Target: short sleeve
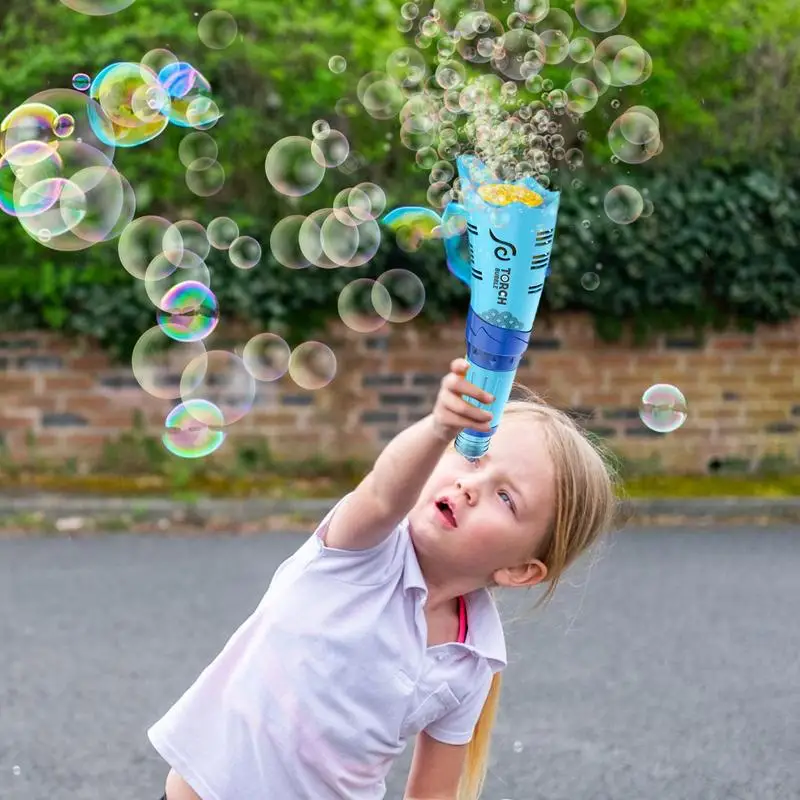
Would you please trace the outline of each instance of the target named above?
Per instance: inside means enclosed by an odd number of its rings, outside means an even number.
[[[373,585],[385,583],[392,574],[401,572],[404,565],[404,549],[409,543],[407,518],[401,521],[383,541],[371,548],[356,550],[348,550],[329,547],[324,543],[323,538],[336,511],[347,499],[350,495],[345,495],[321,522],[312,537],[315,554],[310,568],[349,583],[364,585]]]
[[[492,672],[487,665],[480,679],[462,700],[457,707],[426,727],[425,731],[430,737],[446,744],[457,745],[467,744],[472,739],[473,733],[489,693],[492,679]]]

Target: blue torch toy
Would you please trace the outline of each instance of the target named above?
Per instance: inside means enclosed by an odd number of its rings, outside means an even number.
[[[486,453],[509,397],[519,363],[528,346],[547,274],[554,240],[560,193],[548,191],[531,177],[512,183],[501,183],[475,156],[460,156],[457,161],[464,205],[450,201],[441,219],[448,269],[471,289],[471,297],[466,326],[467,359],[470,364],[466,379],[493,395],[495,400],[488,406],[468,397],[468,402],[491,411],[493,415],[490,433],[464,428],[456,438],[456,450],[469,460],[477,460]],[[466,226],[467,256],[462,251],[464,222]],[[405,210],[397,208],[384,221],[389,222]]]

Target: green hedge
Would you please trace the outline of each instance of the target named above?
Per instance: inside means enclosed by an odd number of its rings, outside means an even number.
[[[623,320],[632,322],[638,334],[688,325],[702,328],[735,319],[743,325],[784,320],[798,314],[798,190],[789,150],[798,118],[791,95],[774,90],[772,74],[758,60],[785,52],[786,81],[800,69],[789,49],[800,13],[779,0],[769,0],[754,10],[712,0],[636,0],[618,32],[636,37],[654,56],[654,73],[648,83],[605,98],[586,124],[594,139],[586,169],[567,176],[552,266],[541,313],[567,308],[591,310],[603,337],[619,336]],[[313,268],[296,272],[277,265],[268,254],[269,230],[282,216],[328,206],[338,190],[363,180],[375,180],[386,190],[390,207],[424,202],[428,174],[415,168],[412,154],[399,143],[397,120],[378,122],[362,114],[338,119],[366,166],[350,176],[331,169],[321,187],[295,205],[275,195],[263,174],[264,155],[281,136],[309,132],[313,120],[323,115],[333,122],[332,110],[339,99],[354,97],[357,79],[371,69],[383,69],[389,52],[406,43],[395,27],[399,4],[383,0],[279,3],[275,0],[217,0],[238,19],[242,39],[226,51],[208,51],[198,42],[194,26],[205,5],[164,0],[142,0],[119,14],[97,19],[76,14],[54,0],[9,0],[0,11],[1,111],[8,111],[42,88],[68,86],[73,72],[94,73],[113,61],[139,59],[150,48],[168,46],[199,66],[211,81],[226,116],[213,131],[228,178],[222,193],[202,201],[189,193],[176,150],[184,132],[173,127],[143,147],[117,153],[116,164],[137,192],[137,215],[160,214],[174,220],[190,217],[206,224],[218,214],[234,216],[243,232],[260,239],[266,252],[260,268],[241,273],[215,251],[209,261],[223,317],[253,320],[266,329],[282,326],[293,344],[313,334],[336,310],[337,293],[353,278],[378,275],[387,268],[406,267],[421,276],[428,294],[423,318],[435,323],[468,306],[467,290],[447,272],[438,243],[412,256],[397,250],[388,234],[377,257],[364,268],[332,271]],[[48,328],[69,333],[89,333],[125,359],[138,336],[155,322],[153,310],[140,285],[119,265],[115,241],[72,254],[56,253],[29,239],[13,219],[0,218],[0,292],[5,300],[0,329]],[[658,111],[665,140],[665,152],[647,165],[625,169],[598,166],[608,157],[603,139],[617,98],[624,107],[644,102]],[[606,219],[602,202],[607,190],[620,181],[637,186],[654,205],[654,214],[629,226],[617,226]],[[334,76],[326,61],[335,52],[348,57],[348,72]],[[595,271],[601,280],[594,292],[583,288],[581,277]],[[502,17],[510,10],[500,1],[486,4]],[[735,23],[745,15],[748,30]]]
[[[600,175],[581,187],[564,190],[550,275],[545,288],[542,313],[562,309],[586,309],[594,314],[600,335],[611,340],[621,333],[623,321],[631,322],[637,335],[691,325],[699,329],[734,322],[746,328],[758,322],[779,322],[800,314],[800,209],[797,186],[756,170],[698,169],[678,177],[655,172],[645,183],[629,175]],[[114,242],[100,245],[83,254],[52,253],[31,242],[19,255],[19,268],[0,268],[0,291],[6,302],[0,325],[6,329],[45,327],[71,333],[90,333],[124,358],[140,334],[155,323],[153,308],[138,282],[120,267]],[[447,271],[438,242],[410,255],[397,249],[391,234],[385,230],[382,247],[375,259],[363,268],[289,270],[274,261],[266,248],[260,267],[246,273],[230,266],[223,254],[212,251],[209,263],[223,318],[255,320],[265,329],[281,326],[295,344],[315,332],[336,312],[337,293],[354,277],[376,277],[389,268],[404,267],[421,277],[428,293],[423,318],[435,323],[468,306],[468,291]],[[653,204],[655,213],[624,227],[608,221],[602,205],[605,193],[616,181],[631,181]],[[248,225],[246,231],[267,245],[273,220],[263,218]],[[588,272],[597,272],[600,284],[590,292],[580,280]]]

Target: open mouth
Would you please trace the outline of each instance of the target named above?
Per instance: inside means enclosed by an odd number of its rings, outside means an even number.
[[[436,502],[436,506],[439,513],[448,526],[455,528],[457,527],[456,519],[453,511],[449,503],[445,498]]]

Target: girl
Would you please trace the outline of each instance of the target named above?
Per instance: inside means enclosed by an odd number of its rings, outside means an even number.
[[[442,381],[432,413],[402,432],[386,447],[363,482],[334,507],[311,537],[278,568],[259,606],[170,711],[147,732],[154,747],[170,765],[165,800],[378,800],[385,796],[385,775],[410,738],[416,737],[406,799],[478,799],[485,779],[491,731],[498,704],[501,672],[507,663],[503,630],[492,592],[495,587],[518,588],[549,583],[542,600],[549,599],[565,569],[612,524],[615,507],[614,481],[605,459],[566,415],[542,403],[530,392],[525,400],[509,400],[487,455],[473,464],[459,455],[451,443],[463,427],[489,431],[491,415],[464,398],[490,404],[492,397],[466,380],[468,362],[457,358]]]

